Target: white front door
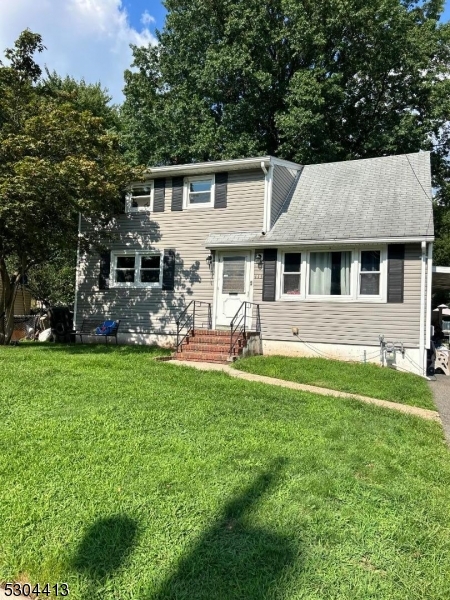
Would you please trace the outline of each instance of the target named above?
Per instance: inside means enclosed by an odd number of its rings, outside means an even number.
[[[229,326],[233,318],[244,301],[251,301],[251,279],[250,275],[251,263],[251,253],[248,251],[241,252],[224,252],[218,254],[218,264],[216,286],[216,325],[221,326]],[[249,327],[251,323],[251,307],[248,307],[247,314],[247,321],[246,325]]]

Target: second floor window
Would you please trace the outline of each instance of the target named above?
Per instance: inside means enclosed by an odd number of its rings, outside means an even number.
[[[147,184],[133,186],[131,192],[127,198],[127,212],[135,212],[148,211],[152,210],[153,194],[153,183],[151,182]]]
[[[204,207],[211,207],[214,203],[214,176],[200,176],[198,177],[190,177],[185,180],[185,208]]]

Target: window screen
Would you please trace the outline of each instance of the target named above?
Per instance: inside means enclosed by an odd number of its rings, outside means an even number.
[[[151,255],[147,256],[141,256],[140,279],[141,283],[158,283],[160,278],[160,263],[161,259],[160,255]]]
[[[208,179],[204,180],[191,181],[189,184],[189,204],[207,204],[211,201],[211,197],[212,179]]]
[[[115,278],[116,282],[121,283],[131,283],[135,281],[135,256],[117,256],[116,261]]]
[[[245,256],[238,256],[234,257],[223,257],[223,278],[222,293],[245,293],[245,265],[246,261]]]
[[[287,253],[284,255],[283,272],[283,294],[292,295],[300,295],[301,263],[301,253]]]
[[[360,295],[380,295],[380,251],[362,251],[361,254],[360,277]]]

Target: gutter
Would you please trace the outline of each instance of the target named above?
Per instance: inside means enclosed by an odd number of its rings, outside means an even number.
[[[262,156],[250,158],[218,161],[211,161],[200,163],[195,163],[147,168],[144,173],[151,176],[163,175],[166,176],[172,174],[176,175],[183,174],[197,173],[201,174],[248,169],[252,168],[257,169],[261,168],[261,165],[270,166],[271,162],[271,156]]]
[[[227,243],[211,243],[204,246],[207,248],[215,248],[219,249],[236,248],[260,248],[269,247],[284,248],[282,247],[293,248],[300,247],[304,248],[320,246],[324,247],[328,246],[333,247],[337,246],[369,244],[374,246],[383,244],[396,243],[420,243],[433,242],[435,238],[431,236],[423,237],[414,237],[408,238],[402,237],[380,238],[365,238],[343,239],[314,240],[289,241],[285,242],[272,240],[267,236],[261,236],[261,240],[249,242],[243,241]],[[233,232],[238,234],[241,232]],[[255,231],[255,238],[257,234]]]

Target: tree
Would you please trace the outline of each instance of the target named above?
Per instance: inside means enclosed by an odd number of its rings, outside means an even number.
[[[41,71],[33,58],[35,52],[42,52],[44,48],[40,35],[27,30],[20,35],[13,48],[5,52],[9,65],[0,64],[0,95],[2,99],[0,114],[0,275],[2,287],[0,314],[5,313],[0,322],[0,342],[8,343],[12,332],[14,298],[21,281],[32,266],[48,263],[66,249],[76,247],[78,214],[82,214],[92,222],[92,235],[81,240],[83,246],[101,242],[105,225],[119,205],[121,190],[133,176],[121,155],[117,136],[109,131],[104,119],[76,106],[70,99],[42,92],[40,87]]]
[[[71,306],[74,304],[75,292],[75,273],[77,257],[77,249],[76,245],[70,246],[58,251],[53,255],[51,261],[47,261],[33,266],[28,270],[27,286],[31,293],[33,298],[40,301],[46,306]]]
[[[91,84],[82,79],[78,81],[68,75],[64,78],[57,74],[55,71],[51,72],[45,68],[45,77],[40,80],[38,84],[39,91],[63,102],[70,102],[72,106],[81,112],[88,111],[93,115],[97,117],[102,118],[105,125],[108,129],[117,133],[120,127],[119,107],[111,103],[112,98],[109,94],[107,89],[102,87],[100,83]]]
[[[449,126],[450,120],[450,25],[439,22],[444,0],[319,0],[271,0],[262,3],[255,0],[165,0],[168,13],[164,29],[158,33],[158,47],[133,48],[133,68],[125,73],[125,101],[122,109],[124,142],[129,159],[135,163],[166,164],[203,160],[234,158],[268,153],[304,164],[380,156],[433,148],[434,185],[439,191],[436,207],[436,221],[439,238],[436,247],[436,256],[450,264],[450,144]]]

